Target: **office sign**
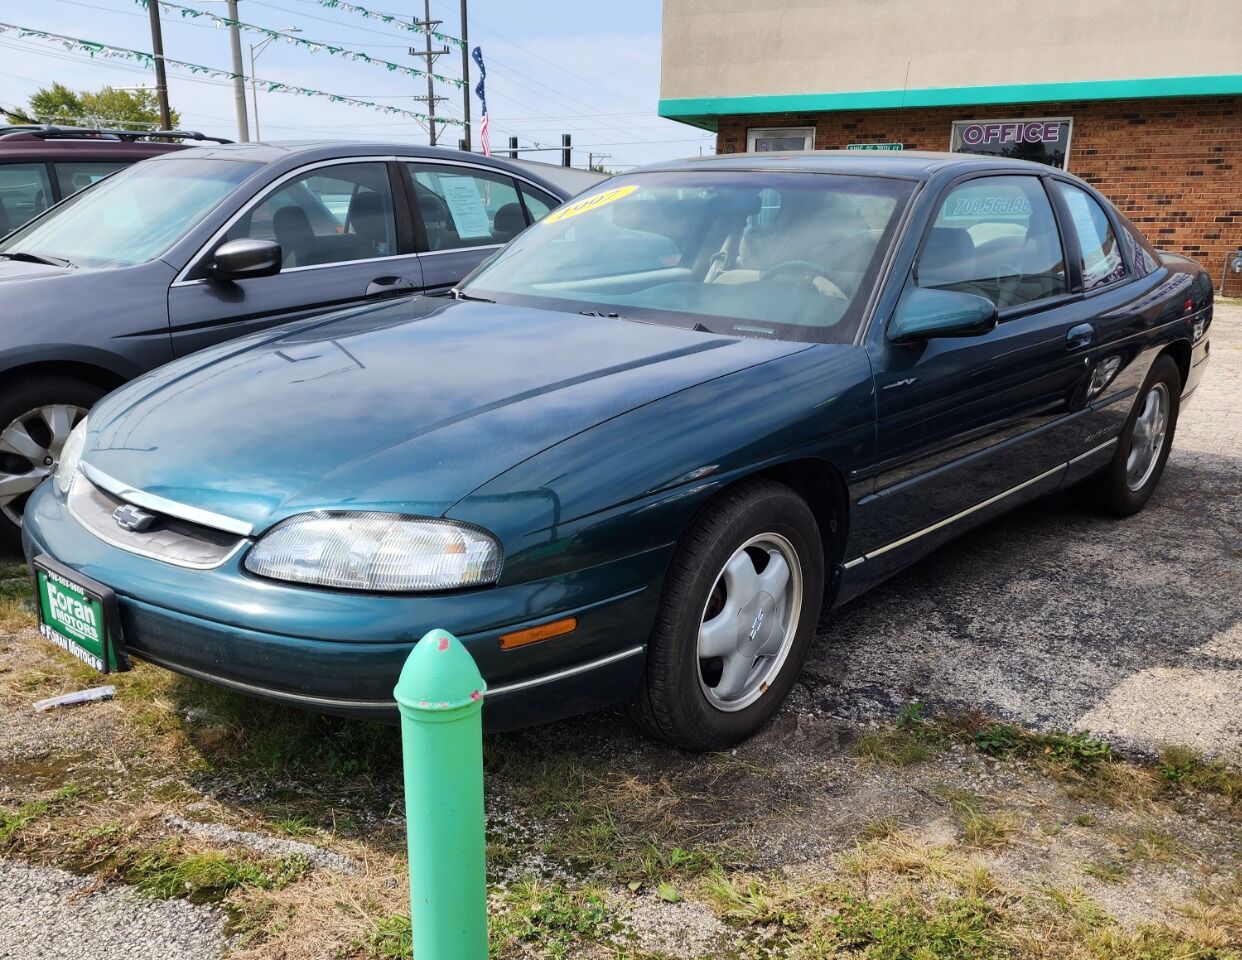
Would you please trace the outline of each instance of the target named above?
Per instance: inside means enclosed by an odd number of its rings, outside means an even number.
[[[1032,160],[1065,169],[1068,156],[1072,131],[1072,118],[1033,118],[998,120],[956,120],[952,125],[950,149],[954,152]]]

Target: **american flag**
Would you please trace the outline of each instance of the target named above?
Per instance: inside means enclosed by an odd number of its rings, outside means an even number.
[[[479,129],[479,137],[483,152],[485,156],[490,156],[489,129],[489,120],[485,94],[485,87],[486,71],[480,47],[476,46],[472,52],[472,57],[478,66],[480,78],[474,90],[480,101],[481,107],[481,119]]]

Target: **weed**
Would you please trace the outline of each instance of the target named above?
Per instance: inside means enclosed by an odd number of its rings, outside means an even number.
[[[1242,773],[1218,761],[1208,761],[1191,749],[1178,746],[1166,746],[1162,751],[1157,767],[1157,771],[1162,780],[1171,787],[1183,790],[1196,789],[1221,795],[1231,800],[1242,797]]]
[[[1092,738],[1086,731],[1074,734],[1061,732],[1043,733],[1026,731],[1006,723],[993,723],[974,731],[972,738],[977,748],[987,754],[998,757],[1015,756],[1031,759],[1041,759],[1077,770],[1085,770],[1099,763],[1116,759],[1109,743]]]
[[[915,702],[906,705],[902,710],[894,727],[864,734],[855,745],[855,754],[870,759],[897,765],[911,765],[925,761],[943,745],[944,738],[940,729],[925,717],[922,704]]]
[[[1084,874],[1105,883],[1114,884],[1122,883],[1131,876],[1132,870],[1131,866],[1124,862],[1111,861],[1104,863],[1094,863],[1086,865],[1083,869]]]
[[[70,784],[60,788],[49,798],[45,800],[31,801],[12,811],[0,810],[0,850],[9,845],[23,829],[33,822],[53,812],[58,808],[72,800],[81,793],[81,786],[74,784]]]
[[[570,889],[560,884],[551,884],[529,879],[512,886],[505,891],[501,908],[492,918],[489,933],[493,954],[502,955],[518,944],[535,943],[550,957],[562,960],[576,947],[601,941],[616,929],[612,911],[602,891],[589,887]]]

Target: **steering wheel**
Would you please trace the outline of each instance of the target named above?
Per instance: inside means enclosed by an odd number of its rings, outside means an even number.
[[[818,292],[847,301],[849,297],[844,291],[843,279],[828,267],[805,260],[790,259],[778,263],[760,273],[760,280],[768,280],[781,275],[794,275],[812,285]],[[830,289],[826,290],[816,283],[816,279],[822,279],[830,285]]]

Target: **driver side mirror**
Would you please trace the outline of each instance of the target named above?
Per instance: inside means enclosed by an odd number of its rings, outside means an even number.
[[[996,327],[998,318],[997,307],[983,296],[958,291],[911,286],[907,288],[898,304],[889,329],[889,339],[895,343],[908,343],[939,337],[968,337],[986,334]]]
[[[221,280],[233,280],[274,275],[280,271],[283,253],[280,244],[268,240],[243,238],[226,242],[216,249],[208,270],[209,277]]]

